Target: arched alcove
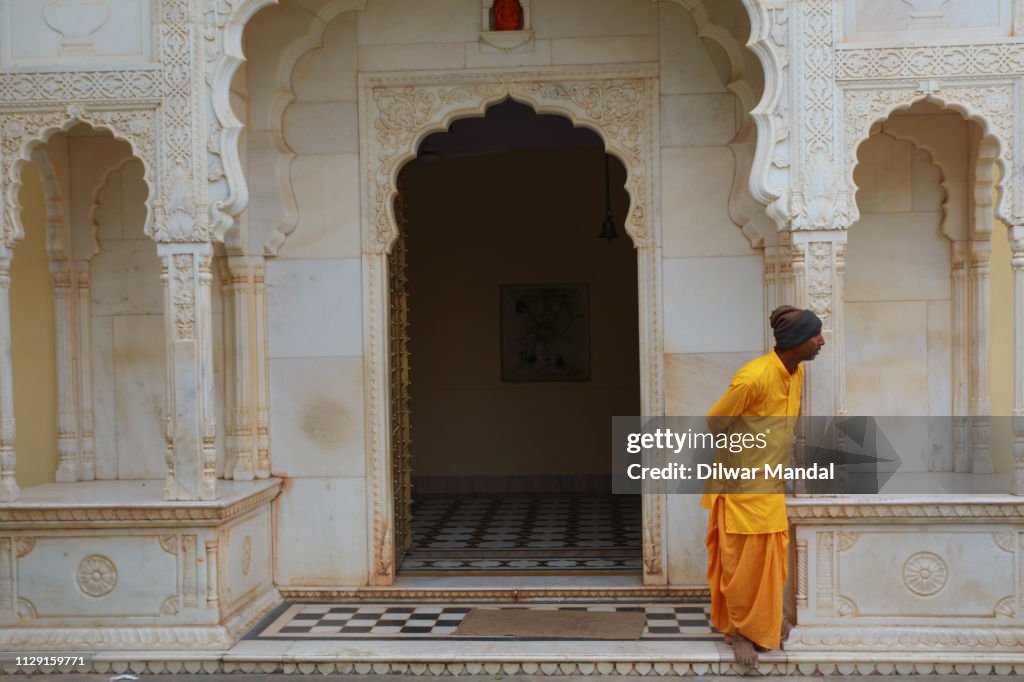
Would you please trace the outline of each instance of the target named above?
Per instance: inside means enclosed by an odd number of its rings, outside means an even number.
[[[524,558],[521,547],[500,538],[485,539],[486,558],[474,545],[447,546],[446,572],[457,554],[468,572],[506,552],[518,572],[594,570],[595,562],[607,571],[636,576],[640,571],[640,500],[611,496],[612,457],[606,433],[614,415],[640,414],[636,254],[622,227],[629,204],[623,164],[605,153],[600,136],[561,117],[535,114],[529,106],[508,100],[490,106],[481,117],[455,119],[448,131],[431,134],[420,143],[418,156],[399,171],[395,213],[399,234],[389,259],[390,283],[391,433],[400,434],[407,420],[413,435],[410,457],[401,456],[408,440],[400,435],[392,442],[394,480],[412,476],[414,529],[438,509],[478,503],[496,495],[507,510],[541,506],[551,510],[547,526],[565,522],[566,543],[545,560]],[[417,531],[405,571],[431,572],[434,535]],[[608,197],[618,237],[604,242],[606,159],[608,163]],[[402,489],[395,489],[397,548],[405,546]],[[609,514],[622,521],[615,533],[594,531]],[[522,541],[544,545],[546,538],[534,536]]]
[[[887,417],[933,417],[929,420],[906,419],[887,431],[904,461],[900,471],[1007,473],[1012,469],[1010,450],[995,452],[990,449],[992,404],[990,376],[994,365],[1011,372],[1012,355],[993,353],[989,310],[993,300],[1007,298],[1008,291],[991,292],[994,150],[998,148],[990,134],[957,111],[929,102],[921,102],[893,113],[872,129],[872,135],[858,146],[858,164],[854,172],[860,218],[849,230],[844,290],[846,405],[851,414],[869,414]]]

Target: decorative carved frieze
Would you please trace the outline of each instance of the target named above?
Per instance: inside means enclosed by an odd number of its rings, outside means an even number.
[[[1024,628],[946,627],[907,626],[898,627],[872,626],[823,627],[801,626],[794,628],[786,642],[787,651],[816,650],[870,651],[875,657],[879,656],[879,652],[897,648],[903,652],[916,651],[926,651],[934,657],[935,651],[970,651],[975,655],[988,651],[1019,651],[1024,645]]]
[[[837,48],[835,52],[835,76],[838,81],[979,76],[997,76],[1004,77],[1011,74],[1024,74],[1024,43],[1015,42],[1002,43],[917,46],[892,46],[873,48]]]
[[[155,68],[129,68],[115,70],[87,71],[0,72],[0,107],[10,110],[43,104],[62,104],[72,102],[87,104],[101,104],[105,108],[154,108],[162,96],[160,71]]]
[[[807,280],[809,303],[810,309],[822,320],[824,328],[831,328],[831,315],[833,303],[833,281],[832,242],[809,242],[808,247]]]
[[[144,657],[122,657],[106,655],[92,659],[84,668],[75,668],[86,674],[114,676],[125,671],[140,675],[258,674],[366,676],[371,674],[431,678],[498,676],[564,677],[568,675],[608,678],[645,676],[682,677],[724,674],[743,675],[747,670],[732,662],[645,660],[575,660],[564,657],[554,660],[497,660],[482,656],[467,656],[444,662],[366,658],[328,661],[252,660],[236,657],[226,660],[199,657],[191,659],[156,654]],[[840,661],[826,661],[816,654],[762,658],[757,673],[766,676],[878,676],[939,675],[975,676],[1023,674],[1024,666],[1007,662],[1004,654],[996,652],[966,652],[936,660],[920,652],[911,657],[901,654],[891,655],[864,647],[847,652]],[[38,672],[30,667],[15,668],[13,663],[0,668],[9,674]],[[885,641],[894,641],[898,634],[886,627]],[[850,634],[845,628],[840,635]]]
[[[826,499],[813,501],[806,498],[789,502],[787,512],[790,519],[804,521],[815,520],[848,519],[909,520],[918,521],[926,519],[944,520],[977,519],[990,519],[995,520],[1024,518],[1024,504],[1002,503],[995,501],[985,503],[952,501],[940,503],[923,499],[919,501],[881,501],[868,504],[852,504]]]
[[[172,294],[175,334],[175,340],[191,340],[195,338],[195,285],[194,258],[192,254],[174,254],[173,259],[174,273]]]
[[[160,141],[161,163],[161,181],[154,208],[156,220],[155,238],[160,241],[181,242],[202,242],[208,239],[208,217],[205,204],[207,185],[205,168],[207,164],[205,117],[206,109],[201,39],[197,32],[197,17],[193,17],[190,0],[161,0],[159,12],[160,22],[160,57],[162,68],[161,132]]]

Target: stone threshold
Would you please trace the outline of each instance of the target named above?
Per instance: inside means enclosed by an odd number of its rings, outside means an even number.
[[[710,597],[708,589],[700,587],[674,587],[663,585],[644,585],[641,576],[597,576],[567,573],[563,575],[529,576],[511,576],[399,577],[392,586],[349,587],[277,586],[286,601],[392,601],[413,600],[447,602],[466,601],[506,601],[637,600],[708,601]]]

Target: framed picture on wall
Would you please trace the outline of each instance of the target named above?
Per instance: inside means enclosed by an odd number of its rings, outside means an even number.
[[[590,377],[589,295],[587,284],[505,284],[500,286],[501,360],[502,382],[533,382],[588,381]]]

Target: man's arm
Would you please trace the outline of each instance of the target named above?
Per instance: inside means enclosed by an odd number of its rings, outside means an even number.
[[[742,416],[749,416],[748,409],[756,397],[757,389],[756,385],[747,377],[736,376],[720,399],[713,405],[707,416],[707,421],[710,431],[716,435],[726,432],[735,419]]]

